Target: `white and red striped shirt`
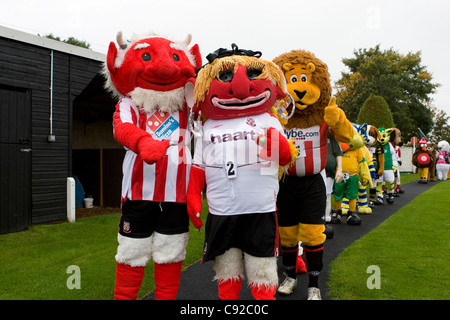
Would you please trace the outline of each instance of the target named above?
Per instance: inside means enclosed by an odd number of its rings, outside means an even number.
[[[322,124],[313,126],[308,128],[302,128],[284,129],[284,132],[287,138],[290,139],[299,151],[299,155],[293,165],[288,170],[288,175],[293,176],[307,176],[319,173],[325,168],[327,155],[327,134],[328,126],[325,120]]]
[[[151,165],[144,162],[140,156],[125,146],[126,152],[123,162],[122,203],[125,199],[136,200],[146,200],[160,202],[186,202],[186,196],[192,159],[189,147],[191,139],[191,133],[187,130],[188,114],[186,105],[183,110],[172,113],[156,111],[150,115],[142,112],[130,98],[126,97],[118,102],[114,119],[114,130],[120,130],[120,123],[131,123],[150,134],[154,140],[170,140],[179,144],[169,147],[165,157],[156,163]]]

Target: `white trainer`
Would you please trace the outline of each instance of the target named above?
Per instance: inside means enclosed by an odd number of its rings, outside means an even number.
[[[281,295],[288,295],[292,294],[297,285],[297,279],[294,279],[286,276],[286,277],[282,284],[279,286],[278,291]]]
[[[309,287],[308,290],[308,296],[307,300],[322,300],[321,296],[320,289],[316,287]]]

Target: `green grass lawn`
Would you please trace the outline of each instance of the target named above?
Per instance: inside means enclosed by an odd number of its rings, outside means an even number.
[[[450,181],[444,181],[431,188],[419,196],[362,238],[357,241],[347,248],[331,265],[329,286],[331,299],[359,300],[450,300],[450,256],[449,252],[450,244],[450,235],[449,231],[450,221]],[[379,275],[379,288],[367,288],[377,283],[376,275]],[[370,266],[378,267],[379,273],[375,272]],[[403,183],[407,183],[410,177],[402,178]],[[411,181],[417,180],[411,174]]]
[[[64,223],[32,226],[26,231],[4,235],[0,235],[0,300],[69,300],[74,299],[81,300],[96,299],[94,300],[113,299],[116,263],[114,258],[117,250],[117,235],[120,213],[78,219],[75,223]],[[200,232],[191,226],[190,236],[184,268],[198,261],[202,256],[204,232]],[[141,299],[154,289],[153,272],[153,263],[149,263],[146,269],[146,274],[139,295]],[[81,289],[69,289],[66,282],[73,283],[70,278],[76,273],[67,268],[73,265],[79,267]],[[207,217],[204,211],[202,217]]]
[[[417,198],[364,237],[345,250],[331,266],[330,282],[331,298],[336,299],[450,299],[450,271],[449,260],[450,235],[449,231],[450,182],[446,181],[436,185]],[[102,300],[113,299],[116,262],[114,258],[117,247],[117,233],[120,213],[108,215],[77,219],[75,223],[64,223],[32,226],[29,230],[0,236],[0,300],[94,300]],[[190,236],[184,268],[198,261],[202,256],[204,233],[191,228]],[[142,298],[154,289],[153,274],[153,263],[150,262],[138,297]],[[372,265],[378,266],[380,270],[381,288],[371,290],[367,288],[367,279],[372,275],[367,272],[367,268]],[[66,272],[69,266],[79,266],[81,289],[68,289],[67,282],[74,274]],[[402,184],[417,180],[417,175],[402,175]],[[207,206],[205,202],[202,218],[206,217]]]

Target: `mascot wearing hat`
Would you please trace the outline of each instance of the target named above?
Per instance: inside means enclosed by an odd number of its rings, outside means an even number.
[[[435,156],[433,153],[428,150],[427,145],[427,141],[423,137],[419,142],[413,155],[412,160],[412,164],[418,168],[419,179],[417,183],[428,184],[428,176],[430,168],[433,164]]]

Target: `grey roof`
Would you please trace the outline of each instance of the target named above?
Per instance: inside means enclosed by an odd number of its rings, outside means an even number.
[[[26,43],[58,51],[99,61],[104,62],[106,58],[106,55],[102,53],[96,52],[92,50],[65,43],[60,41],[54,40],[39,36],[12,29],[0,25],[0,37],[7,38]]]

